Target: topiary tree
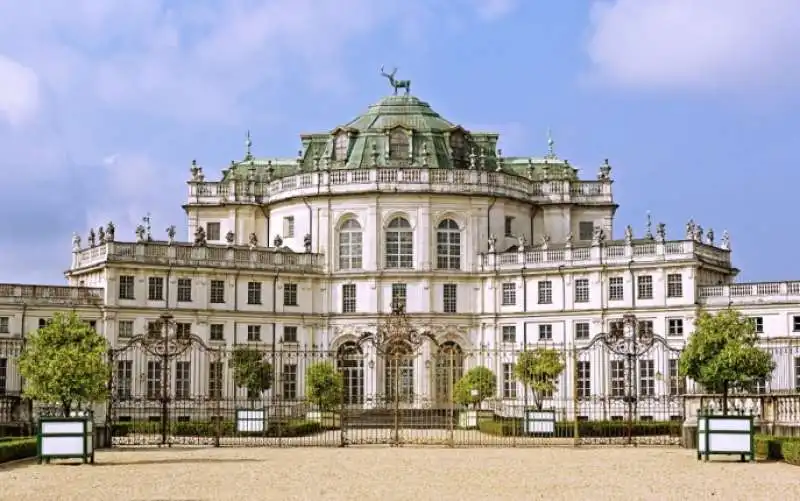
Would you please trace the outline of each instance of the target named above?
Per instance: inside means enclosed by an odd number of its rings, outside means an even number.
[[[478,366],[469,370],[456,384],[454,388],[454,400],[456,404],[468,406],[471,405],[476,406],[485,399],[495,394],[497,383],[495,373],[488,368],[483,366]]]
[[[331,362],[317,362],[307,366],[305,379],[306,397],[310,402],[318,406],[321,411],[329,411],[339,407],[342,403],[344,392],[344,381],[342,375]]]
[[[272,366],[268,361],[264,360],[264,353],[254,348],[247,346],[238,346],[233,350],[231,362],[233,367],[234,382],[238,387],[246,388],[248,400],[257,400],[264,392],[269,390],[272,386],[273,374]]]
[[[40,402],[60,406],[65,417],[69,416],[72,406],[79,408],[83,405],[103,402],[108,396],[108,384],[111,369],[107,357],[109,345],[106,339],[78,317],[76,313],[56,313],[51,322],[34,332],[27,335],[25,344],[19,359],[19,372],[25,379],[24,396]]]
[[[704,386],[707,391],[722,394],[723,413],[727,414],[729,392],[733,389],[751,391],[756,382],[767,378],[771,375],[776,366],[770,354],[756,346],[758,338],[753,322],[736,310],[728,309],[714,315],[701,311],[695,323],[695,329],[681,355],[679,363],[679,374],[684,377],[688,377]]]
[[[544,398],[552,394],[556,389],[557,378],[561,375],[565,368],[563,354],[557,350],[548,348],[538,348],[534,350],[521,352],[514,367],[514,375],[523,385],[526,392],[530,390],[533,399],[533,403],[537,410],[541,410]]]

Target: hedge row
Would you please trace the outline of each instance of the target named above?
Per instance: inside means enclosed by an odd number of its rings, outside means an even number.
[[[777,437],[766,435],[757,435],[754,440],[755,454],[758,459],[781,460],[794,465],[800,466],[800,437]]]
[[[275,423],[271,424],[264,433],[258,432],[236,432],[234,421],[224,420],[219,422],[215,421],[174,421],[169,423],[169,434],[173,436],[200,437],[214,437],[219,432],[220,436],[226,437],[237,436],[298,437],[318,433],[324,430],[320,422],[301,420],[294,420],[279,424]],[[160,435],[161,431],[161,422],[120,422],[112,425],[112,435],[118,437],[134,434]]]
[[[681,436],[682,423],[675,421],[661,421],[633,422],[629,427],[629,423],[625,421],[578,421],[578,436],[588,438],[608,438],[632,436]],[[502,436],[521,436],[526,434],[523,428],[523,423],[521,419],[497,419],[479,422],[479,430],[484,433]],[[555,432],[552,436],[574,438],[575,423],[567,421],[555,422]]]
[[[37,455],[37,442],[36,438],[17,438],[9,440],[4,440],[0,442],[0,463],[34,457]]]

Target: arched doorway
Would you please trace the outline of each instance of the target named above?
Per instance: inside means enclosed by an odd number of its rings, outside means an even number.
[[[354,342],[350,341],[345,343],[339,347],[337,355],[337,367],[342,374],[344,385],[344,405],[362,405],[364,402],[364,359],[362,349]]]
[[[453,404],[453,397],[454,387],[458,380],[463,376],[464,364],[463,350],[457,342],[449,341],[440,346],[437,352],[435,365],[434,382],[435,399],[438,406],[447,406]]]
[[[414,361],[413,350],[406,344],[402,342],[398,342],[390,347],[386,352],[384,360],[385,365],[384,370],[384,380],[385,394],[388,402],[395,402],[405,404],[412,404],[414,401],[415,387],[414,382]]]

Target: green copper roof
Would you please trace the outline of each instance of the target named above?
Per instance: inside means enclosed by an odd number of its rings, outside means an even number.
[[[497,147],[499,134],[469,131],[437,114],[429,104],[412,95],[395,95],[383,98],[351,121],[328,132],[301,135],[303,148],[294,159],[266,158],[254,158],[250,151],[251,144],[248,132],[246,157],[240,162],[232,162],[230,168],[223,171],[223,180],[233,178],[263,181],[280,178],[297,173],[325,169],[331,170],[369,168],[427,168],[472,169],[508,172],[533,179],[548,178],[576,178],[576,171],[565,161],[557,158],[551,150],[545,157],[537,158],[502,157]]]

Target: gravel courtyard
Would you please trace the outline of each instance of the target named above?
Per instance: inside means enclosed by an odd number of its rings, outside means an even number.
[[[719,460],[708,463],[697,462],[691,451],[667,448],[599,448],[469,449],[364,447],[343,449],[329,448],[187,448],[98,451],[95,466],[66,464],[40,465],[25,463],[0,467],[0,500],[106,501],[219,500],[396,500],[435,501],[568,499],[573,500],[747,500],[800,499],[800,468],[778,463],[744,464]]]

